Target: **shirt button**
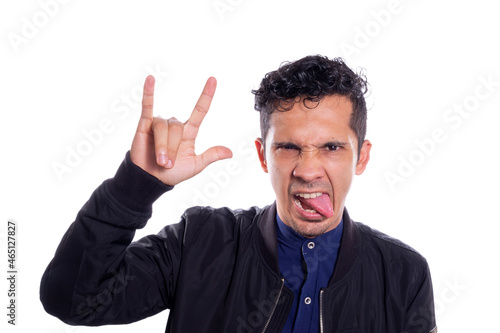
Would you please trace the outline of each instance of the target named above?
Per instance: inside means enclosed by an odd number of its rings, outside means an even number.
[[[309,242],[307,246],[308,246],[309,249],[313,249],[315,247],[315,243],[313,242]]]
[[[305,304],[309,305],[311,302],[311,298],[310,297],[306,297],[304,300]]]

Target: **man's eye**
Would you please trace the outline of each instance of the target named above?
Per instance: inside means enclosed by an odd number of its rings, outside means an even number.
[[[327,147],[326,145],[326,149],[329,151],[337,151],[339,148],[339,146],[332,145],[328,145]]]
[[[291,144],[284,144],[276,147],[276,155],[285,158],[293,158],[299,155],[300,153],[300,148],[295,145]]]

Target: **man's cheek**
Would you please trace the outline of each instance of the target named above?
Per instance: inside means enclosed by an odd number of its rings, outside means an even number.
[[[344,175],[340,176],[336,175],[334,177],[330,177],[334,198],[334,203],[336,203],[341,204],[341,203],[345,198],[350,188],[351,183],[352,179],[352,176]]]

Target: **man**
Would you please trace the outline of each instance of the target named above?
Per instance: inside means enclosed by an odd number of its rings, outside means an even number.
[[[141,118],[130,150],[114,178],[107,180],[95,191],[65,235],[42,279],[41,298],[45,310],[69,324],[90,325],[131,323],[169,308],[170,312],[166,332],[378,332],[436,332],[431,278],[426,260],[414,250],[399,241],[351,220],[344,205],[354,175],[362,174],[369,160],[371,143],[365,139],[366,127],[365,79],[348,68],[342,60],[316,56],[310,56],[282,66],[276,71],[267,74],[255,94],[256,108],[260,113],[262,138],[255,140],[262,169],[270,175],[277,201],[266,207],[233,211],[227,208],[194,207],[186,211],[179,223],[168,225],[159,233],[131,243],[135,230],[144,226],[151,215],[151,206],[156,199],[179,183],[199,173],[209,164],[233,156],[228,147],[216,146],[197,156],[193,150],[198,130],[210,106],[216,85],[215,78],[209,78],[188,122],[153,117],[154,78],[149,76],[145,83]]]

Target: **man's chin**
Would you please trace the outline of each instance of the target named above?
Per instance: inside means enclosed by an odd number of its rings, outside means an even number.
[[[334,222],[328,219],[324,218],[320,220],[304,220],[298,221],[300,222],[295,221],[293,229],[299,234],[307,238],[314,238],[319,236],[330,230],[330,228]]]

